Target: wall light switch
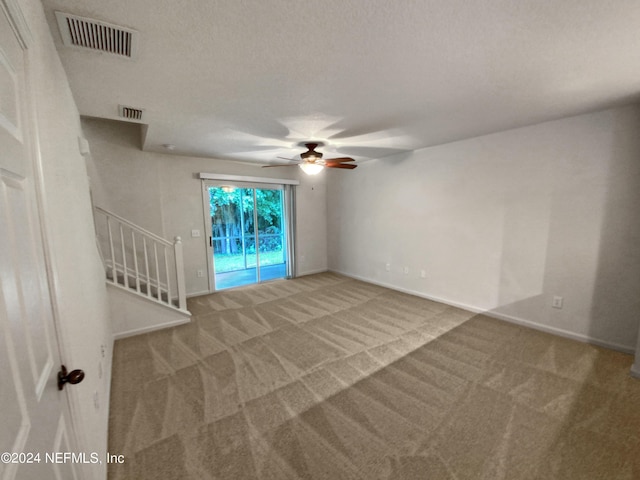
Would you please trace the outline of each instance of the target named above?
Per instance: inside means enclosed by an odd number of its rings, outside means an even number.
[[[90,150],[88,141],[84,138],[79,136],[78,139],[78,143],[79,151],[82,156],[86,156],[90,154]]]
[[[204,270],[197,270],[197,277],[199,278],[203,278],[204,276]]]
[[[391,269],[391,265],[390,263],[386,263],[385,265],[385,269],[388,273]]]
[[[200,231],[196,229],[192,229],[194,230],[191,230],[191,234],[192,238],[200,237]]]
[[[409,267],[405,266],[403,270],[403,271],[405,275],[409,274]]]

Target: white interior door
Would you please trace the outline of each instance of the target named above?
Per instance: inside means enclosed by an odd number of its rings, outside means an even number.
[[[77,479],[76,464],[51,455],[55,452],[73,451],[66,393],[57,388],[57,376],[60,366],[60,353],[57,339],[37,206],[33,163],[31,154],[35,145],[31,138],[27,84],[25,74],[28,41],[20,27],[19,11],[15,2],[0,0],[0,121],[0,426],[0,453],[5,452],[0,463],[0,479]]]

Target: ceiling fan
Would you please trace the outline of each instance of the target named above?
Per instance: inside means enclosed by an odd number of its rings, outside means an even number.
[[[354,162],[354,159],[349,157],[344,157],[328,159],[323,159],[323,154],[314,150],[320,145],[317,143],[304,143],[308,150],[300,154],[301,162],[285,164],[275,164],[262,166],[263,168],[274,167],[282,167],[298,165],[304,172],[310,175],[314,175],[322,171],[324,167],[330,168],[355,169],[358,165],[346,163],[349,162]]]

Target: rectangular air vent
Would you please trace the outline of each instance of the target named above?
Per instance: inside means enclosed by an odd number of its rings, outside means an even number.
[[[143,111],[144,110],[126,106],[120,105],[118,107],[120,117],[130,120],[138,120],[138,121],[142,120]]]
[[[137,49],[138,32],[130,29],[91,19],[55,11],[56,17],[64,46],[79,47],[134,59]]]

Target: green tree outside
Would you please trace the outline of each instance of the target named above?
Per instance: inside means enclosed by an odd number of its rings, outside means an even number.
[[[213,245],[216,267],[216,272],[228,271],[255,266],[256,247],[255,243],[254,190],[247,188],[237,188],[227,192],[220,187],[209,188]],[[283,199],[281,190],[255,189],[255,200],[258,206],[257,225],[261,265],[283,263]]]

